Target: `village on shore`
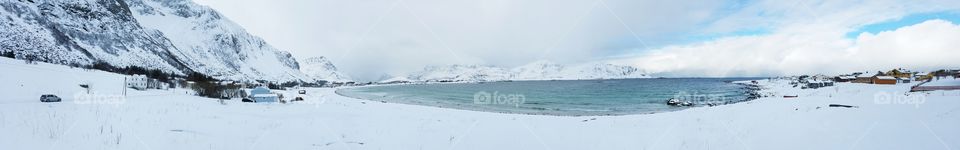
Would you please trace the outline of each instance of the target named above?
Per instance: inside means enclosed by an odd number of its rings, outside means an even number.
[[[954,70],[943,69],[930,72],[917,72],[899,68],[883,72],[885,71],[879,71],[875,73],[865,72],[860,72],[835,76],[819,75],[804,75],[779,78],[791,80],[790,84],[794,87],[798,87],[802,89],[813,89],[832,86],[837,82],[859,83],[866,84],[888,85],[905,84],[915,84],[910,91],[954,90],[960,90],[960,82],[956,82],[960,76],[960,69],[952,69]]]
[[[183,79],[176,78],[168,82],[164,82],[141,75],[135,74],[125,78],[127,86],[132,89],[142,90],[151,89],[165,89],[169,87],[175,87],[193,89],[195,95],[223,99],[241,99],[245,102],[280,102],[303,101],[305,93],[304,88],[327,88],[348,87],[393,84],[411,84],[410,82],[388,83],[369,82],[365,83],[353,82],[322,82],[305,84],[301,83],[286,83],[280,84],[269,82],[258,82],[250,83],[234,81],[230,81]],[[831,76],[819,74],[815,75],[804,75],[780,77],[773,77],[777,79],[790,80],[792,87],[803,89],[814,89],[833,86],[837,83],[854,83],[883,85],[914,84],[909,91],[960,90],[960,69],[943,69],[926,72],[918,72],[899,68],[886,71],[870,72],[860,72]],[[750,91],[746,93],[751,100],[765,96],[755,92],[760,89],[754,84],[745,84]],[[695,103],[682,100],[672,99],[667,101],[667,105],[684,106],[691,106]],[[302,89],[293,94],[286,90]],[[710,104],[711,107],[719,104]],[[284,94],[289,94],[285,98]]]

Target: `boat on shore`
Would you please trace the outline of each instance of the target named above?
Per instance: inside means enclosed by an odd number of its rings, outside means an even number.
[[[693,106],[693,103],[688,101],[684,101],[676,98],[671,98],[666,101],[667,105],[674,106]]]

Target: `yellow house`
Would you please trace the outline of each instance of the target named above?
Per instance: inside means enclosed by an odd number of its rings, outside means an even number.
[[[885,73],[885,75],[890,76],[897,78],[909,78],[913,75],[912,74],[906,71],[902,71],[899,69],[894,69]]]
[[[915,81],[923,81],[928,80],[933,78],[933,75],[931,74],[921,75],[923,74],[918,74],[914,76]]]

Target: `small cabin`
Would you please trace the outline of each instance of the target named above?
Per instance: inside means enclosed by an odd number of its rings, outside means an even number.
[[[826,81],[822,81],[818,82],[810,82],[806,84],[807,85],[801,88],[810,88],[814,89],[821,88],[825,87],[834,86],[834,82]]]
[[[856,77],[856,79],[851,82],[855,83],[873,83],[873,77]]]
[[[838,76],[834,78],[834,81],[837,82],[850,82],[856,80],[856,77],[850,76]]]
[[[909,78],[897,78],[900,82],[898,83],[911,83],[911,79]]]
[[[875,84],[897,84],[898,80],[894,77],[890,76],[874,76],[872,82]]]
[[[928,74],[924,73],[917,73],[919,74],[914,74],[913,79],[914,77],[914,81],[924,81],[928,80],[932,78],[933,77]]]

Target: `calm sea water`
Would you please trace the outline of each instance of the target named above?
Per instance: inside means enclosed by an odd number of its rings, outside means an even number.
[[[558,115],[618,115],[651,113],[680,110],[686,108],[666,105],[665,100],[676,97],[701,103],[726,103],[742,101],[746,99],[748,90],[742,85],[731,83],[732,81],[757,80],[761,78],[670,78],[668,79],[636,79],[602,80],[546,81],[527,81],[475,83],[425,84],[374,86],[341,89],[336,92],[344,96],[377,101],[422,105],[471,110],[510,113]]]

